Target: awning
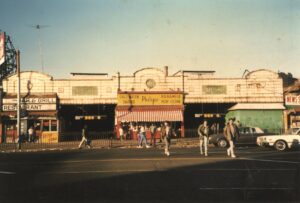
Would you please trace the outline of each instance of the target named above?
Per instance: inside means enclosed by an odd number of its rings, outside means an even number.
[[[285,108],[282,103],[239,103],[227,110],[284,110]]]
[[[117,122],[119,121],[136,122],[154,122],[173,121],[183,121],[183,107],[181,106],[156,107],[148,106],[150,107],[145,106],[143,107],[117,107],[116,110],[116,116]]]
[[[57,115],[57,111],[27,111],[27,117],[31,119],[31,118],[44,117],[56,117]],[[12,117],[12,118],[17,116],[17,114],[14,110],[13,112],[2,112],[1,111],[0,116]]]

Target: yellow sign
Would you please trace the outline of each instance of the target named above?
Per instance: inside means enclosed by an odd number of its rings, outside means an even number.
[[[183,103],[183,95],[181,94],[174,94],[168,93],[162,94],[154,94],[140,93],[142,94],[136,93],[119,93],[117,97],[117,98],[118,105],[124,105],[128,106],[135,105],[182,105]]]
[[[41,142],[44,143],[58,143],[58,132],[42,132],[42,137]]]

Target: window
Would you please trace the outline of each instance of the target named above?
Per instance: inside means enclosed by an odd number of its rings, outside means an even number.
[[[48,120],[43,120],[42,132],[43,131],[49,131],[50,129],[50,121]]]
[[[53,131],[57,131],[57,120],[51,120],[51,129],[49,130]]]

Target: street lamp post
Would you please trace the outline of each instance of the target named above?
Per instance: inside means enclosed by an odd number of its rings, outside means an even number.
[[[16,51],[16,55],[17,75],[17,81],[18,85],[17,94],[17,137],[19,138],[18,141],[18,149],[21,149],[21,144],[22,140],[21,135],[21,131],[20,114],[20,92],[21,88],[20,75],[20,51],[18,50]]]

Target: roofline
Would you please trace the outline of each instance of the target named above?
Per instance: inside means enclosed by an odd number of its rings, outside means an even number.
[[[108,73],[77,73],[71,72],[70,74],[74,76],[77,75],[108,75]]]
[[[217,71],[207,71],[209,70],[205,71],[207,70],[202,71],[192,70],[180,70],[178,71],[172,75],[177,75],[179,73],[214,73]]]
[[[183,72],[196,73],[214,73],[217,71],[204,71],[190,70],[183,70]]]

